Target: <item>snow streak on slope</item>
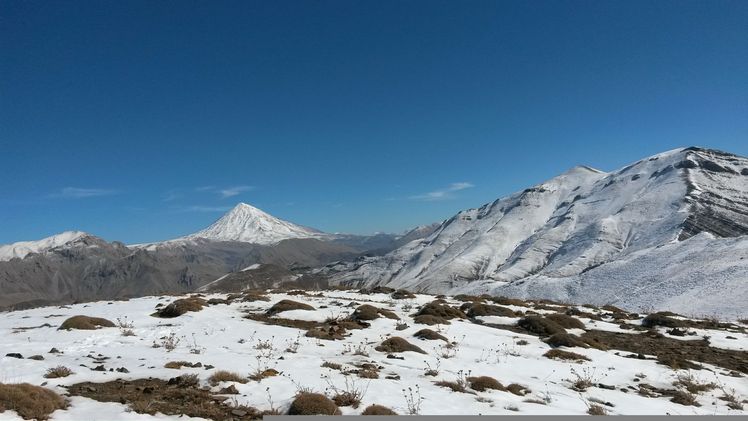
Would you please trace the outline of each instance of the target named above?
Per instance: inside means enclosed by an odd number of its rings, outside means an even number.
[[[88,235],[87,233],[78,231],[67,231],[36,241],[24,241],[6,245],[0,245],[0,261],[7,261],[16,258],[23,258],[32,253],[42,253],[46,251],[72,243]]]
[[[207,228],[183,238],[190,239],[201,238],[218,241],[234,241],[258,244],[274,244],[286,239],[299,238],[319,238],[326,235],[318,231],[279,219],[245,203],[238,203],[233,209]]]
[[[748,160],[734,155],[696,148],[685,148],[658,154],[611,173],[604,173],[584,167],[579,167],[532,188],[474,209],[464,211],[444,222],[430,237],[409,243],[383,257],[364,260],[352,265],[333,268],[335,282],[354,285],[387,285],[420,291],[439,292],[472,289],[469,284],[479,280],[484,290],[536,275],[554,279],[574,276],[630,254],[684,239],[703,231],[722,237],[748,234]]]

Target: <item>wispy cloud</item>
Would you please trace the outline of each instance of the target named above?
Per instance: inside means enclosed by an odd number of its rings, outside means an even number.
[[[222,189],[219,189],[218,192],[221,196],[221,198],[227,198],[236,196],[244,192],[249,191],[254,189],[254,186],[242,185],[240,186],[235,186]]]
[[[190,212],[211,213],[215,213],[226,212],[231,209],[231,207],[221,206],[210,206],[194,205],[189,206],[185,206],[172,208],[173,212]]]
[[[59,191],[49,195],[50,197],[59,198],[68,198],[72,199],[96,197],[112,195],[117,194],[117,190],[93,188],[65,187]]]
[[[204,193],[211,193],[216,194],[222,199],[224,199],[240,195],[242,193],[256,189],[254,186],[244,185],[240,185],[225,187],[219,187],[211,185],[206,185],[204,186],[199,186],[194,189],[195,192]]]
[[[454,193],[463,190],[474,187],[473,183],[465,182],[450,183],[447,187],[441,189],[409,197],[411,198],[409,199],[426,201],[431,201],[446,200],[455,197]]]
[[[168,202],[173,201],[180,198],[184,195],[181,190],[177,189],[173,189],[166,192],[162,195],[162,199],[164,202]]]

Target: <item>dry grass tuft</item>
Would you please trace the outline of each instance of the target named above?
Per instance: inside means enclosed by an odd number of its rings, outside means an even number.
[[[53,391],[42,387],[32,385],[27,383],[17,384],[4,384],[0,383],[0,413],[9,410],[15,411],[21,417],[28,420],[33,419],[42,420],[46,420],[51,413],[59,409],[65,409],[69,405],[65,399]]]
[[[398,415],[396,412],[389,408],[381,405],[374,404],[367,407],[360,415],[375,416],[391,416]]]
[[[219,370],[212,374],[208,379],[209,383],[214,386],[222,382],[235,382],[244,384],[248,382],[247,378],[236,373],[223,370]]]
[[[340,415],[341,413],[336,404],[324,395],[316,393],[299,393],[292,402],[288,414],[291,415]]]
[[[392,353],[396,353],[409,351],[423,354],[427,354],[422,349],[410,343],[404,339],[400,337],[392,337],[386,340],[374,349],[381,352]]]
[[[589,346],[576,335],[563,332],[554,334],[545,341],[553,347],[577,347],[586,348]]]
[[[267,310],[266,314],[270,315],[274,315],[282,312],[294,310],[316,310],[313,306],[295,301],[291,300],[284,299],[276,303],[271,307]]]
[[[518,321],[518,326],[531,333],[541,336],[550,336],[557,333],[566,333],[565,329],[557,323],[549,319],[539,316],[531,315],[533,316],[526,316]]]
[[[446,342],[449,342],[446,337],[428,328],[424,328],[415,333],[413,336],[420,339],[427,340],[442,340]]]
[[[602,406],[597,404],[589,404],[587,414],[595,416],[604,416],[608,414],[606,409]]]
[[[153,316],[163,318],[173,318],[178,317],[188,312],[196,312],[201,310],[208,304],[204,299],[197,297],[188,297],[190,298],[178,299],[157,311]]]
[[[564,328],[571,329],[585,329],[585,325],[578,319],[569,315],[561,313],[555,313],[544,316],[545,318],[554,322]]]
[[[578,362],[581,361],[591,361],[588,357],[577,353],[565,351],[558,349],[552,349],[544,354],[544,356],[550,359],[554,359],[574,361]]]
[[[115,327],[115,324],[107,319],[80,315],[67,318],[57,330],[94,330],[100,327]]]
[[[476,377],[468,377],[467,380],[469,383],[471,388],[477,391],[482,392],[486,390],[494,390],[505,391],[506,389],[501,383],[494,378],[487,376],[480,376]]]
[[[63,378],[69,376],[73,374],[72,370],[64,366],[56,366],[58,367],[49,368],[44,376],[46,378],[52,379],[55,378]]]

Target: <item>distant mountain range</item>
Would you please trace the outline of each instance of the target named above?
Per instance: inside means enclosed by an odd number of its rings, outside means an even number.
[[[716,150],[691,147],[661,153],[608,173],[580,165],[545,182],[474,209],[465,210],[440,223],[418,227],[403,235],[380,234],[373,236],[330,234],[284,221],[242,202],[205,230],[170,241],[129,246],[116,242],[109,243],[82,232],[68,232],[39,241],[0,246],[0,307],[5,307],[200,290],[213,291],[276,286],[281,283],[320,287],[329,283],[357,287],[387,286],[434,293],[485,293],[635,307],[662,308],[701,314],[744,314],[748,295],[748,159]]]
[[[37,241],[28,241],[0,246],[0,308],[16,308],[88,300],[107,299],[192,291],[225,275],[256,264],[266,264],[295,276],[316,267],[337,261],[386,253],[402,245],[402,239],[419,238],[430,233],[427,227],[421,227],[403,235],[381,234],[369,236],[329,234],[281,220],[245,203],[240,203],[205,230],[176,239],[155,243],[126,246],[119,242],[108,242],[91,234],[75,231],[67,232]]]

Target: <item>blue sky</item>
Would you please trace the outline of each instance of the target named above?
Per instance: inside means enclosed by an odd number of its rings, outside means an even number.
[[[0,243],[39,238],[73,228],[129,243],[173,238],[203,228],[240,200],[280,217],[331,232],[400,231],[415,225],[432,222],[542,181],[581,163],[609,171],[648,155],[681,146],[702,145],[748,156],[748,1],[478,1],[158,1],[7,1],[0,4]]]

